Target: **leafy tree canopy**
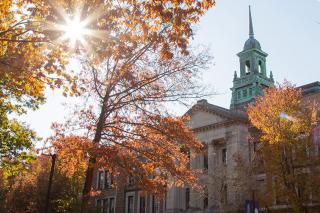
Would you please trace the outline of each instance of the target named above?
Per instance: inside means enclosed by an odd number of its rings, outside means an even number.
[[[293,212],[307,212],[306,204],[310,202],[310,197],[311,193],[314,200],[319,199],[319,181],[319,155],[317,154],[318,146],[313,139],[313,131],[318,122],[318,118],[319,106],[312,100],[305,100],[302,95],[302,91],[287,83],[286,84],[264,90],[264,96],[257,98],[256,103],[249,106],[248,112],[251,123],[260,131],[255,140],[263,144],[256,152],[257,159],[260,159],[260,164],[257,164],[257,169],[267,175],[267,180],[266,187],[261,196],[264,205],[273,205],[275,199],[277,203],[288,204]]]
[[[35,133],[27,127],[14,119],[10,120],[7,116],[6,113],[0,110],[0,168],[5,182],[7,178],[16,175],[29,164],[30,160],[32,160],[34,155],[29,151],[33,148],[33,144],[37,139]]]

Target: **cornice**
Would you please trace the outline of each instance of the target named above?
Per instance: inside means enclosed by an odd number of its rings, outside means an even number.
[[[228,121],[224,121],[216,123],[203,126],[194,128],[192,128],[192,131],[197,133],[199,132],[203,132],[208,131],[213,129],[217,129],[223,127],[227,127],[237,124],[247,124],[249,123],[241,120],[226,120]]]

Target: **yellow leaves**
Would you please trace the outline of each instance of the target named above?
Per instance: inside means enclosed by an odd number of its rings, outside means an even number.
[[[265,194],[262,195],[263,200],[269,200],[269,205],[275,196],[269,192],[277,191],[277,196],[280,196],[294,208],[299,198],[301,203],[305,203],[304,197],[310,196],[309,188],[310,178],[319,177],[319,171],[316,169],[309,170],[311,165],[316,165],[319,163],[318,156],[314,155],[316,150],[312,138],[312,132],[317,121],[318,117],[317,112],[318,110],[316,106],[305,102],[300,90],[286,82],[286,83],[277,87],[264,90],[264,96],[257,98],[256,103],[249,106],[248,113],[250,120],[255,127],[259,130],[260,138],[256,138],[256,141],[266,142],[256,150],[256,155],[260,158],[262,163],[257,166],[259,172],[263,171],[272,182],[265,190]],[[296,189],[297,185],[303,189],[297,200]]]
[[[57,44],[53,44],[47,29],[42,23],[46,21],[47,11],[47,2],[43,2],[38,0],[30,1],[7,1],[1,1],[0,8],[0,57],[0,83],[5,86],[1,89],[5,91],[6,96],[1,96],[2,102],[6,102],[15,105],[34,107],[38,105],[43,98],[44,89],[47,83],[52,87],[66,86],[69,82],[68,81],[58,82],[50,79],[53,77],[68,77],[64,69],[67,61],[65,57],[69,56],[63,52],[64,48]],[[30,104],[19,103],[23,99]],[[35,6],[38,10],[32,10]],[[34,11],[39,14],[33,14]]]
[[[169,49],[180,48],[183,54],[187,54],[188,40],[192,33],[190,23],[198,22],[200,14],[210,7],[212,1],[205,0],[196,2],[192,1],[175,0],[171,1],[160,2],[148,1],[119,1],[118,3],[97,1],[83,2],[83,7],[87,9],[82,11],[81,17],[90,20],[88,26],[97,35],[89,37],[86,41],[90,56],[94,62],[98,63],[111,56],[122,59],[128,57],[137,48],[151,42],[157,42],[152,47],[159,50],[162,59],[169,59],[173,58],[173,52]],[[46,27],[62,22],[59,8],[55,8],[54,5],[61,5],[66,13],[70,13],[80,4],[76,1],[57,0],[55,4],[50,4],[46,1],[39,0],[21,1],[1,1],[0,10],[0,39],[6,39],[0,42],[0,56],[6,56],[1,59],[3,64],[14,65],[1,68],[0,78],[4,78],[2,73],[9,73],[8,80],[14,79],[21,82],[28,82],[33,77],[32,83],[38,80],[38,84],[44,84],[36,88],[43,89],[46,82],[52,88],[66,86],[69,78],[64,69],[67,63],[66,58],[70,56],[66,44],[56,43],[60,33]],[[14,18],[13,7],[26,21],[21,22]],[[35,99],[44,91],[36,91],[31,94],[27,94],[31,99]],[[67,80],[62,82],[49,79],[54,76],[58,78],[64,76]],[[27,11],[22,10],[27,3],[31,3]],[[67,91],[75,92],[75,86]],[[23,94],[23,88],[19,88],[21,95]],[[205,5],[199,8],[199,3]],[[14,42],[10,40],[16,40],[22,42]],[[18,87],[17,83],[14,87]],[[12,89],[8,87],[8,91]]]
[[[249,106],[248,111],[249,117],[253,125],[262,131],[264,139],[271,143],[275,143],[288,140],[294,140],[302,133],[310,133],[311,129],[310,128],[312,113],[312,111],[305,110],[303,105],[301,103],[302,96],[300,91],[289,84],[285,84],[285,85],[275,88],[266,89],[263,97],[259,97],[254,105]]]

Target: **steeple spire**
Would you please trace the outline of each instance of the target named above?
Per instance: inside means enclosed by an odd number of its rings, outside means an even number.
[[[249,4],[249,37],[251,38],[252,37],[253,39],[254,36],[253,25],[251,11],[251,7]]]
[[[259,41],[254,38],[253,24],[252,21],[251,7],[249,5],[249,37],[245,43],[243,50],[237,54],[239,58],[240,64],[240,74],[239,78],[235,72],[234,76],[233,81],[231,105],[230,104],[231,109],[244,109],[248,103],[254,101],[256,96],[263,94],[263,89],[267,87],[271,87],[274,85],[274,81],[272,73],[270,73],[270,77],[267,76],[266,62],[266,58],[268,54],[262,51]]]

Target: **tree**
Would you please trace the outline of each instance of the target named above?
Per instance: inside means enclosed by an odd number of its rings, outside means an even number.
[[[63,87],[66,93],[71,93],[75,92],[75,86],[71,73],[65,72],[65,67],[69,54],[68,50],[66,45],[55,41],[64,32],[58,32],[53,29],[47,29],[48,18],[53,11],[48,9],[44,6],[47,1],[35,0],[27,0],[29,1],[19,0],[15,1],[11,0],[3,0],[0,5],[0,100],[0,106],[7,111],[15,110],[23,113],[25,108],[35,108],[44,101],[45,97],[44,90],[47,85],[53,88]],[[67,86],[67,82],[73,84]]]
[[[287,203],[294,212],[308,212],[307,206],[310,202],[310,195],[314,200],[319,200],[319,157],[315,153],[316,146],[312,139],[312,133],[314,128],[318,121],[318,107],[312,102],[303,103],[301,90],[295,88],[286,82],[285,84],[274,88],[266,89],[263,97],[257,98],[256,103],[248,107],[248,112],[250,120],[260,133],[258,140],[262,142],[263,146],[258,151],[258,155],[263,164],[259,165],[266,174],[268,178],[267,188],[262,196],[266,204],[272,205],[273,201]]]
[[[28,61],[39,61],[45,63],[35,67],[42,71],[32,75],[25,72],[27,77],[34,76],[34,82],[44,76],[45,80],[54,87],[59,86],[64,82],[59,78],[50,79],[46,73],[59,76],[72,81],[71,92],[80,90],[96,105],[91,109],[80,110],[79,127],[89,129],[87,137],[93,141],[94,146],[91,150],[88,170],[83,194],[84,202],[83,211],[85,211],[91,187],[93,168],[100,164],[107,167],[116,174],[140,174],[141,184],[157,191],[163,191],[163,187],[154,187],[167,184],[166,180],[169,175],[176,177],[179,183],[194,180],[193,176],[186,166],[187,157],[179,150],[186,146],[195,150],[200,147],[193,135],[184,125],[186,118],[174,118],[167,112],[165,104],[172,101],[178,102],[191,97],[200,97],[199,89],[193,82],[198,76],[198,72],[206,65],[209,59],[204,53],[196,56],[189,53],[189,39],[193,36],[192,24],[198,22],[200,17],[214,4],[214,0],[180,1],[165,0],[161,1],[140,1],[132,0],[107,1],[97,0],[93,1],[57,0],[51,3],[39,0],[29,0],[30,6],[23,7],[18,0],[17,7],[22,11],[27,7],[29,12],[25,16],[36,18],[24,25],[32,28],[32,33],[22,33],[22,36],[38,36],[35,40],[27,39],[18,40],[14,37],[1,39],[8,43],[28,44],[33,53],[52,53],[55,57],[49,57],[50,60],[43,60],[38,54]],[[64,45],[54,46],[61,36],[60,25],[76,18],[80,19],[81,23],[86,29],[79,30],[84,34],[77,38],[75,53],[80,54],[80,59],[86,71],[78,76],[80,82],[76,85],[71,77],[64,72],[64,54],[66,49]],[[35,49],[34,44],[45,45],[44,52]],[[14,85],[8,89],[9,93],[16,90],[23,80],[18,85]],[[26,93],[24,89],[22,94],[33,99],[33,94]],[[31,66],[22,67],[31,67],[31,71],[38,70]],[[48,47],[52,47],[53,51],[47,51]],[[43,91],[43,87],[38,86],[39,91]],[[43,97],[43,93],[39,93],[38,97]],[[46,68],[47,72],[43,72],[42,68]],[[18,45],[14,50],[20,49]],[[24,51],[22,56],[27,56]],[[14,34],[21,36],[19,32]],[[36,42],[40,38],[42,42]]]
[[[0,108],[0,160],[0,167],[2,174],[2,180],[4,185],[7,186],[13,184],[10,182],[8,182],[11,178],[18,174],[18,172],[22,169],[34,158],[34,154],[28,152],[33,148],[33,144],[37,139],[35,133],[26,126],[21,124],[15,119],[10,120],[7,116],[6,112],[3,112]]]
[[[193,95],[191,90],[196,91],[193,82],[199,69],[207,63],[208,58],[203,54],[196,57],[189,55],[188,43],[193,33],[191,25],[197,22],[204,12],[214,5],[214,0],[184,1],[127,1],[123,0],[115,1],[65,1],[57,1],[67,16],[74,17],[78,15],[85,26],[90,32],[77,42],[82,48],[76,48],[81,54],[81,59],[86,72],[79,78],[83,83],[78,85],[83,88],[95,105],[91,112],[83,111],[78,112],[90,117],[79,119],[83,127],[88,127],[91,133],[90,137],[95,145],[96,153],[91,155],[88,171],[83,193],[84,201],[83,211],[85,211],[91,187],[93,169],[100,161],[116,174],[121,173],[132,173],[139,174],[146,185],[154,186],[153,182],[164,183],[169,173],[183,180],[188,179],[181,175],[189,172],[184,167],[186,159],[179,151],[183,145],[190,146],[196,150],[199,146],[188,129],[184,127],[185,119],[174,118],[165,112],[164,102],[179,101],[183,98],[198,97],[199,93]],[[58,24],[62,17],[58,12],[50,14],[49,20]],[[46,9],[50,11],[52,4],[45,4]],[[150,180],[150,174],[160,177]],[[160,161],[154,157],[155,153],[159,154]],[[156,171],[161,171],[160,174],[156,175]],[[178,167],[177,160],[182,166]],[[145,161],[142,165],[141,158]]]
[[[129,1],[125,0],[114,2],[108,2],[100,0],[91,1],[61,0],[50,1],[42,0],[4,0],[0,6],[0,84],[1,88],[0,97],[0,104],[8,108],[35,107],[42,103],[45,97],[44,90],[46,85],[55,88],[63,87],[64,94],[71,94],[79,92],[74,77],[70,72],[66,72],[65,66],[68,62],[69,57],[84,53],[92,62],[99,63],[112,55],[118,58],[127,59],[129,63],[138,53],[132,51],[141,48],[142,52],[146,47],[161,48],[163,57],[171,57],[171,50],[178,46],[183,53],[187,54],[187,47],[188,39],[192,34],[191,23],[196,23],[204,12],[213,5],[214,0],[188,1],[159,1],[155,2],[143,1]],[[70,24],[78,25],[82,24],[73,22],[77,18],[81,19],[82,23],[87,30],[81,29],[69,33],[67,28],[76,28]],[[74,40],[70,43],[83,44],[72,51],[66,40]],[[72,38],[68,37],[72,33],[81,35]]]
[[[49,30],[45,27],[50,11],[45,9],[43,5],[46,1],[3,0],[0,4],[0,135],[1,139],[0,150],[0,167],[3,171],[6,177],[11,176],[23,166],[33,155],[29,153],[36,139],[35,133],[24,124],[14,119],[10,119],[9,114],[15,113],[19,115],[29,109],[36,109],[45,99],[45,89],[47,85],[53,88],[63,88],[65,94],[72,94],[76,92],[75,80],[70,74],[65,71],[65,66],[69,55],[67,50],[67,46],[62,43],[54,42],[56,37],[63,32],[58,33],[52,29]]]
[[[68,137],[61,140],[53,141],[53,147],[57,155],[57,161],[53,176],[52,189],[50,196],[50,209],[56,212],[79,212],[80,208],[80,202],[79,197],[81,196],[84,179],[85,171],[87,163],[84,150],[86,142],[82,138],[72,137]],[[2,194],[1,205],[0,211],[5,213],[14,212],[44,212],[46,195],[48,187],[48,181],[51,163],[51,156],[40,154],[35,159],[30,162],[28,167],[20,170],[13,178],[12,183],[8,191]],[[77,152],[71,154],[69,153],[75,149],[71,145],[78,147]]]

